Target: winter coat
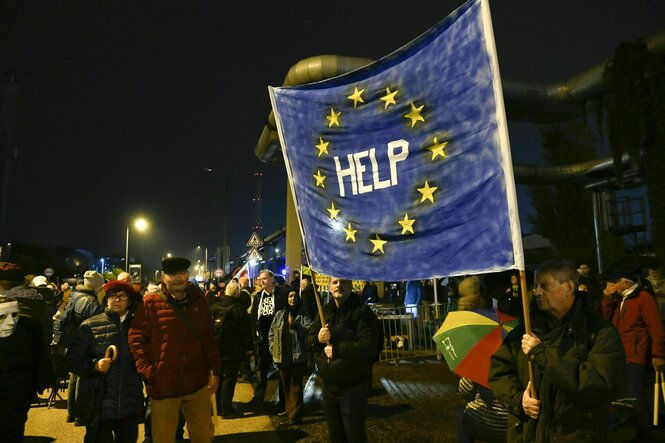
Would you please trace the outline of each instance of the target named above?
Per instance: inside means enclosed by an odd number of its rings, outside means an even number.
[[[588,311],[585,307],[583,301],[576,296],[575,303],[564,317],[558,321],[545,312],[536,310],[531,312],[532,333],[541,339],[541,343],[534,347],[527,358],[521,349],[521,341],[525,330],[522,323],[513,329],[492,357],[489,378],[491,390],[508,409],[508,442],[538,442],[563,441],[607,442],[606,416],[607,408],[612,400],[616,399],[625,381],[623,348],[617,332],[607,321]],[[522,396],[529,380],[528,360],[532,360],[535,374],[534,383],[542,406],[537,420],[530,419],[524,412],[522,406]]]
[[[249,316],[238,298],[225,295],[210,305],[209,309],[214,323],[216,336],[221,360],[232,360],[241,361],[245,356],[247,351],[251,351],[253,346]]]
[[[255,325],[257,342],[267,345],[268,341],[268,336],[271,324],[275,314],[280,310],[286,307],[288,303],[288,293],[283,286],[275,286],[272,293],[267,295],[262,291],[255,293],[253,297],[254,300],[251,309],[251,320]],[[264,299],[268,297],[274,297],[274,312],[270,315],[259,315],[259,308]]]
[[[208,384],[211,369],[218,378],[221,373],[221,365],[214,330],[207,303],[202,292],[190,282],[186,289],[188,301],[183,309],[198,332],[198,337],[176,313],[173,305],[167,299],[171,297],[165,284],[162,284],[160,293],[146,294],[141,302],[137,306],[133,321],[129,331],[129,345],[135,359],[137,371],[146,384],[147,393],[152,398],[159,399],[179,397],[194,393]]]
[[[309,317],[298,314],[294,320],[294,329],[288,328],[288,309],[284,308],[275,314],[269,333],[269,347],[274,363],[278,364],[285,363],[282,358],[283,354],[283,338],[284,328],[287,328],[291,338],[291,353],[293,363],[307,363],[306,342],[307,334],[312,322]]]
[[[20,317],[11,336],[0,338],[0,382],[2,397],[11,398],[16,394],[16,398],[24,397],[17,394],[21,393],[27,393],[31,400],[35,393],[43,391],[51,382],[51,374],[44,350],[47,346],[42,339],[38,322],[32,318]]]
[[[650,363],[652,357],[665,358],[665,332],[658,307],[654,297],[638,287],[628,295],[621,308],[621,298],[604,296],[602,302],[603,316],[612,322],[619,332],[626,355],[626,362],[641,364]]]
[[[415,280],[406,282],[406,293],[404,301],[404,305],[420,305],[422,300],[422,286],[419,280]]]
[[[36,320],[20,316],[14,331],[10,336],[0,338],[0,405],[2,430],[0,432],[0,441],[7,442],[16,442],[23,441],[23,431],[30,405],[36,394],[48,386],[50,382],[50,367],[44,353],[46,346],[40,334],[40,328]]]
[[[323,307],[324,319],[324,324],[328,324],[331,335],[331,343],[333,350],[333,358],[328,360],[324,352],[325,344],[319,343],[318,334],[321,327],[321,321],[318,314],[309,330],[308,339],[317,355],[317,364],[318,372],[327,387],[344,389],[359,385],[368,381],[372,365],[376,355],[379,332],[379,325],[374,314],[368,306],[361,303],[358,296],[351,294],[339,308],[334,300]]]
[[[73,305],[75,316],[75,322],[77,326],[81,325],[83,321],[96,315],[103,313],[104,309],[100,304],[94,291],[84,286],[80,285],[75,288],[77,289],[70,296],[69,302],[65,308],[66,311],[70,305]]]
[[[130,313],[120,324],[120,317],[107,309],[104,313],[92,317],[84,321],[79,328],[80,333],[75,335],[66,353],[66,358],[71,368],[79,377],[77,385],[74,414],[79,421],[89,424],[97,420],[115,420],[131,417],[139,418],[144,412],[143,386],[140,378],[136,371],[134,360],[128,346],[128,333],[132,318]],[[118,353],[117,360],[112,363],[108,372],[103,374],[95,370],[96,363],[105,356],[105,352],[110,345],[115,345]]]
[[[5,291],[2,295],[18,301],[20,314],[22,316],[29,317],[38,321],[44,341],[47,345],[50,344],[53,330],[53,316],[57,310],[54,306],[50,304],[44,299],[40,293],[33,288],[28,288],[20,285]]]

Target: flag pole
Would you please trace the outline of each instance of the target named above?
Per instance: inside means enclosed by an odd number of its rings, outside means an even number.
[[[319,316],[320,318],[322,328],[325,326],[324,321],[325,320],[322,307],[322,302],[320,296],[317,289],[316,280],[316,272],[311,268],[311,264],[308,263],[309,267],[312,274],[312,279],[314,280],[312,283],[313,288]]]
[[[520,280],[522,304],[524,319],[525,333],[530,335],[531,333],[530,315],[529,302],[527,298],[527,284],[525,272],[524,270],[519,270]],[[528,367],[531,392],[531,397],[538,400],[537,392],[535,386],[535,377],[533,364],[532,360],[528,360]]]

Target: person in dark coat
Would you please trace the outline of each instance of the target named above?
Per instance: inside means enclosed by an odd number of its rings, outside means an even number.
[[[617,330],[606,320],[587,310],[584,297],[577,296],[577,273],[573,265],[564,261],[558,260],[544,263],[537,269],[535,293],[538,309],[530,312],[531,334],[526,334],[524,325],[520,324],[512,330],[492,357],[489,376],[490,388],[500,402],[508,408],[507,442],[539,442],[562,441],[608,442],[607,416],[610,403],[617,398],[624,383],[624,351]],[[529,379],[529,362],[533,364],[535,397]]]
[[[317,353],[317,364],[318,372],[324,382],[323,395],[323,407],[328,427],[330,440],[334,443],[341,442],[363,443],[367,441],[365,426],[366,409],[371,368],[377,354],[377,343],[379,336],[379,322],[369,306],[362,304],[359,297],[352,293],[352,281],[332,276],[329,287],[333,301],[323,307],[324,321],[317,316],[309,331],[309,340]]]
[[[144,402],[142,382],[137,372],[128,343],[128,333],[132,318],[132,308],[138,301],[138,295],[130,284],[119,281],[111,281],[104,285],[100,294],[103,303],[106,307],[105,311],[84,321],[81,325],[66,353],[68,364],[79,377],[76,393],[74,413],[78,421],[86,425],[85,443],[104,442],[135,442],[138,437],[138,425],[144,415]],[[110,346],[115,346],[117,356],[107,352]]]
[[[214,322],[222,369],[220,381],[217,390],[217,398],[219,414],[225,418],[236,418],[241,416],[231,407],[241,361],[248,355],[252,354],[252,340],[249,316],[246,310],[241,304],[239,299],[240,291],[239,284],[232,280],[225,288],[224,296],[213,302],[210,306],[210,312]]]
[[[42,374],[43,370],[49,365],[45,352],[46,344],[42,338],[40,326],[37,321],[29,317],[19,317],[19,302],[0,295],[0,412],[0,440],[4,443],[18,443],[23,442],[24,430],[31,402],[37,392],[40,392],[48,386],[50,379],[50,374]]]

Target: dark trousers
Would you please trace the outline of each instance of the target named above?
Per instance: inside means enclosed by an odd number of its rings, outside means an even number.
[[[279,372],[284,394],[284,405],[289,418],[294,421],[301,421],[303,413],[303,379],[306,363],[292,364],[288,366],[280,365]]]
[[[366,410],[368,391],[369,388],[366,382],[347,389],[339,390],[324,386],[323,393],[323,407],[328,427],[330,440],[333,443],[363,443],[367,442],[365,427]]]
[[[646,365],[626,362],[627,388],[629,397],[634,397],[636,400],[634,409],[638,424],[640,435],[640,441],[650,441],[652,423],[649,417],[649,410],[647,401],[645,395],[645,384]]]
[[[117,420],[103,420],[98,424],[94,426],[86,426],[86,434],[84,439],[84,443],[135,443],[138,438],[138,421],[137,417],[130,417]]]
[[[217,398],[219,413],[221,416],[232,412],[232,402],[238,375],[238,372],[241,362],[240,360],[222,360],[221,363],[222,373],[217,390]]]
[[[273,363],[272,357],[269,351],[268,342],[258,342],[257,369],[257,381],[254,390],[254,401],[258,401],[263,402],[267,386],[267,374]]]
[[[26,389],[18,395],[8,395],[0,400],[0,437],[0,441],[8,443],[23,443],[25,424],[28,418],[28,414],[34,393],[34,391],[30,389],[28,384],[26,384]],[[6,379],[3,384],[4,386],[16,380]],[[24,380],[18,380],[16,384],[20,385]],[[6,393],[5,391],[0,396]]]

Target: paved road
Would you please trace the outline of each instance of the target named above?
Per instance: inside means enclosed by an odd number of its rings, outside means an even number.
[[[56,401],[55,407],[48,409],[44,406],[35,407],[31,408],[26,426],[26,443],[37,443],[56,442],[69,443],[82,442],[85,434],[85,427],[75,427],[73,423],[66,423],[66,391],[60,391],[64,399]],[[241,419],[226,420],[219,418],[216,435],[225,437],[224,442],[235,441],[234,436],[246,441],[279,442],[280,440],[274,431],[274,427],[268,415],[257,415],[245,411],[245,416]],[[251,386],[245,383],[237,383],[234,398],[235,402],[245,403],[251,400],[253,393]],[[143,427],[142,424],[139,428],[139,441],[143,440]]]

